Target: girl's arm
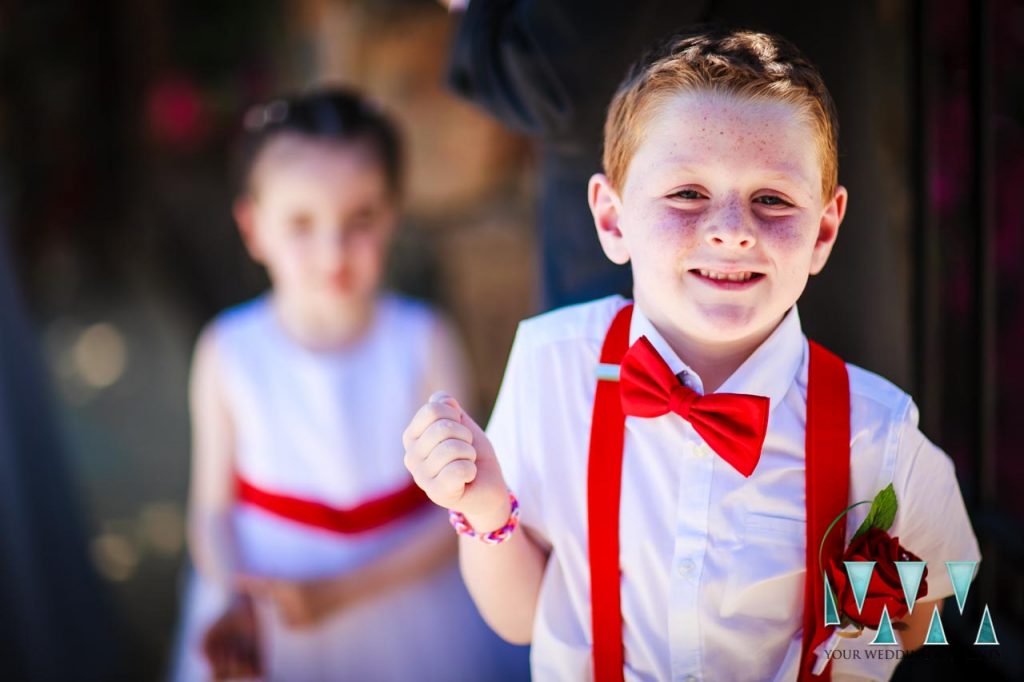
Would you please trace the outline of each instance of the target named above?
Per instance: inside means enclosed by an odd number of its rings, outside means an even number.
[[[240,586],[247,591],[271,599],[283,620],[292,627],[305,627],[314,625],[333,613],[350,607],[362,601],[398,588],[422,576],[428,575],[451,561],[456,550],[456,538],[447,520],[437,513],[429,513],[420,515],[413,537],[366,565],[345,574],[304,581],[291,581],[252,576],[240,577]]]
[[[189,508],[189,545],[194,564],[204,577],[228,590],[232,590],[237,566],[234,539],[231,531],[230,516],[234,498],[233,432],[221,380],[221,367],[213,330],[208,326],[201,334],[196,346],[190,377],[189,398],[192,429],[192,463]]]
[[[234,500],[234,439],[231,421],[223,389],[221,364],[212,328],[206,327],[197,342],[190,376],[189,397],[192,431],[192,464],[189,507],[189,545],[193,562],[204,579],[218,586],[230,595],[225,610],[209,627],[203,636],[201,647],[214,679],[231,679],[262,675],[262,664],[255,610],[248,594],[238,592],[236,548],[230,516]]]

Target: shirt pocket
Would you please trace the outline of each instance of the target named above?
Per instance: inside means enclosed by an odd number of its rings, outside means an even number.
[[[729,556],[728,576],[723,593],[722,615],[748,617],[773,621],[798,623],[801,618],[806,569],[805,561],[806,535],[806,520],[748,511],[745,515],[739,548]]]

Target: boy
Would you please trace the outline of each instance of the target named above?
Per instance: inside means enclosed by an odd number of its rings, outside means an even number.
[[[521,324],[486,436],[451,396],[437,394],[417,413],[404,434],[407,468],[435,503],[453,510],[464,578],[486,621],[509,641],[532,643],[532,669],[538,680],[810,679],[825,635],[817,553],[825,528],[842,510],[892,484],[900,506],[890,533],[929,565],[926,598],[919,600],[898,636],[907,650],[921,645],[936,601],[953,593],[943,561],[981,559],[949,459],[917,430],[917,411],[909,396],[876,375],[840,361],[804,338],[795,305],[809,278],[825,266],[845,211],[848,192],[837,184],[837,127],[833,103],[816,69],[788,42],[764,33],[716,30],[672,38],[641,59],[623,83],[610,106],[605,135],[604,172],[590,179],[589,200],[601,245],[612,262],[632,264],[635,303],[613,296],[546,314]],[[831,654],[823,676],[888,679],[898,660]],[[860,505],[830,534],[824,557],[838,557],[868,510]],[[842,641],[838,648],[866,649],[872,633]],[[936,500],[946,505],[941,520],[931,514]]]

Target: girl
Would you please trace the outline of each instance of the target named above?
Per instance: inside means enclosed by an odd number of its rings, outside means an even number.
[[[256,108],[247,116],[243,193],[234,210],[247,251],[269,271],[271,292],[219,315],[202,333],[195,349],[190,398],[193,423],[193,470],[190,509],[190,543],[198,575],[192,587],[185,636],[186,659],[177,671],[182,679],[264,676],[269,679],[446,680],[493,678],[487,663],[496,641],[473,610],[453,564],[455,544],[443,512],[432,510],[404,470],[399,435],[415,406],[440,386],[465,386],[462,356],[451,328],[426,306],[380,290],[386,256],[395,228],[400,188],[400,151],[397,133],[383,115],[352,92],[322,91]],[[461,657],[431,655],[454,646],[466,653]],[[446,630],[431,621],[443,612]]]

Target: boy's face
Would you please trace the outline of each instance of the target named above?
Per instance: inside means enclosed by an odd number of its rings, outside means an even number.
[[[822,171],[814,130],[793,105],[777,101],[756,101],[731,95],[700,91],[677,94],[650,113],[644,136],[630,163],[620,194],[602,174],[591,179],[589,198],[603,248],[610,259],[618,263],[632,262],[635,299],[652,321],[670,335],[677,334],[701,344],[734,344],[765,338],[802,293],[809,276],[822,270],[832,247],[846,206],[846,189],[839,187],[833,197],[822,200]]]
[[[393,201],[381,166],[369,151],[359,144],[330,143],[289,135],[270,142],[254,170],[253,193],[236,208],[236,216],[252,256],[266,267],[275,289],[289,298],[313,306],[368,302],[376,292],[381,280],[395,219]]]

